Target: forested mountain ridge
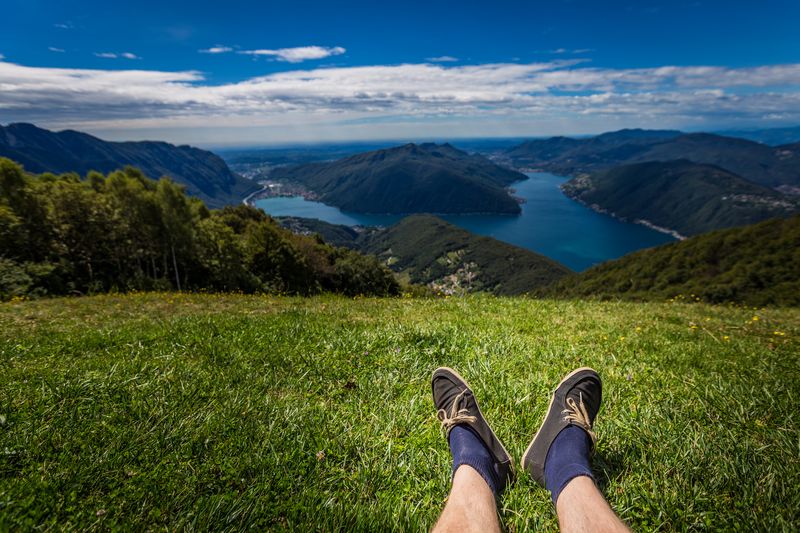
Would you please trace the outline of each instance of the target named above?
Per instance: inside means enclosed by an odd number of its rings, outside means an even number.
[[[27,171],[36,173],[49,172],[56,174],[74,172],[82,176],[93,170],[104,174],[129,166],[137,167],[149,178],[158,179],[164,175],[185,186],[188,193],[201,199],[211,207],[239,204],[245,196],[259,189],[258,185],[233,173],[222,159],[211,152],[190,146],[177,146],[159,141],[113,142],[105,141],[82,132],[70,130],[55,132],[24,123],[16,123],[0,128],[0,155],[20,163]]]
[[[210,211],[201,200],[185,195],[182,187],[167,178],[154,182],[132,167],[105,175],[93,171],[82,181],[75,173],[31,175],[24,173],[18,164],[0,157],[0,300],[23,296],[99,293],[114,290],[201,290],[311,294],[326,291],[350,294],[396,294],[401,290],[392,273],[372,258],[347,249],[331,247],[312,237],[296,235],[281,227],[261,210],[241,204]]]
[[[775,147],[744,139],[705,133],[682,134],[674,131],[622,130],[584,139],[556,138],[529,141],[506,151],[503,156],[517,167],[536,168],[564,175],[576,175],[580,173],[590,173],[608,169],[618,165],[652,161],[665,161],[686,159],[695,163],[716,165],[743,178],[763,186],[774,188],[800,187],[800,151],[797,145],[787,145]]]
[[[479,236],[431,215],[412,215],[387,228],[353,228],[326,223],[317,220],[292,217],[281,218],[280,223],[296,232],[319,235],[327,242],[340,246],[346,246],[377,257],[390,268],[412,283],[426,285],[437,291],[449,294],[461,294],[471,292],[487,292],[499,295],[514,295],[525,294],[552,283],[571,272],[567,267],[542,255],[489,237]]]
[[[506,187],[516,181],[525,179],[525,175],[496,165],[482,156],[468,154],[447,144],[405,144],[398,147],[362,153],[329,163],[315,163],[274,169],[269,178],[277,180],[286,180],[301,184],[311,190],[324,202],[347,211],[366,213],[491,213],[518,214],[521,210],[516,200],[511,197]]]
[[[566,298],[585,298],[653,300],[676,299],[686,301],[733,302],[756,306],[771,305],[796,306],[800,303],[800,222],[800,215],[785,219],[772,219],[758,224],[706,233],[686,240],[636,252],[598,265],[583,272],[565,277],[539,292],[540,296]]]
[[[772,218],[789,216],[800,211],[800,199],[748,181],[735,174],[713,165],[699,164],[686,160],[662,162],[657,161],[619,166],[612,169],[574,178],[561,186],[565,194],[594,208],[631,221],[644,221],[686,236],[724,228],[749,224]]]

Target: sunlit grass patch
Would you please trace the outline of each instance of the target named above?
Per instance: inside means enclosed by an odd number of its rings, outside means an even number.
[[[439,513],[449,485],[450,455],[433,413],[428,378],[437,365],[455,366],[472,384],[486,416],[517,461],[541,421],[553,385],[574,366],[596,367],[604,379],[604,405],[597,423],[596,476],[613,507],[636,529],[796,529],[800,523],[800,442],[797,421],[800,315],[797,309],[746,309],[721,306],[501,299],[481,296],[444,299],[297,298],[163,293],[16,302],[0,305],[0,529],[62,528],[187,529],[233,530],[256,529],[372,530],[429,528]],[[500,512],[508,529],[557,528],[548,495],[523,474],[505,495]]]

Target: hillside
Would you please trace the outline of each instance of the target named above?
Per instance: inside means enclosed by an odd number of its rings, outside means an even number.
[[[485,291],[500,295],[513,295],[525,293],[551,283],[571,272],[568,268],[544,256],[488,237],[478,236],[435,217],[419,215],[405,218],[398,223],[380,232],[366,234],[360,238],[358,249],[363,252],[376,255],[395,271],[407,275],[412,283],[426,284],[447,292]]]
[[[797,360],[800,318],[798,308],[755,310],[735,307],[665,303],[567,302],[485,297],[424,299],[314,298],[154,293],[7,303],[0,306],[0,502],[0,531],[61,529],[151,531],[428,531],[441,511],[450,483],[450,454],[431,403],[429,376],[439,364],[454,367],[470,381],[486,416],[517,462],[544,415],[552,388],[565,373],[582,364],[596,368],[604,381],[603,405],[595,428],[599,438],[593,466],[601,490],[633,530],[797,531],[800,479]],[[497,512],[508,531],[558,531],[550,495],[523,474],[509,488]]]
[[[84,133],[70,130],[54,132],[29,124],[15,123],[4,127],[0,125],[0,156],[11,159],[23,165],[27,171],[37,173],[50,172],[56,174],[75,172],[84,177],[91,170],[106,173],[128,166],[139,168],[144,174],[152,179],[168,176],[186,187],[188,193],[201,199],[210,207],[239,204],[245,196],[259,189],[258,185],[233,173],[221,158],[210,152],[189,146],[176,146],[163,142],[146,141],[136,142],[108,142]]]
[[[561,297],[627,298],[662,301],[667,298],[698,299],[710,302],[736,302],[751,305],[800,305],[800,215],[787,219],[770,220],[755,225],[718,231],[701,235],[679,242],[636,252],[564,278],[541,293]]]
[[[292,181],[303,185],[315,193],[325,203],[339,207],[346,211],[366,213],[491,213],[518,214],[521,209],[505,188],[515,181],[525,179],[524,175],[496,165],[480,155],[470,155],[447,144],[440,145],[426,143],[421,145],[412,144],[354,155],[338,161],[277,168],[271,172],[270,179]]]
[[[800,187],[800,152],[797,147],[785,146],[773,147],[749,140],[704,133],[684,134],[668,131],[652,131],[648,136],[640,129],[637,134],[631,134],[631,130],[623,130],[585,139],[568,139],[560,138],[530,141],[508,150],[504,155],[517,167],[538,168],[558,174],[571,175],[601,171],[619,165],[651,161],[664,161],[687,159],[695,163],[715,165],[755,183],[771,188],[786,187]]]
[[[718,134],[731,137],[738,137],[774,146],[800,142],[800,126],[775,128],[759,129],[729,130],[714,132]]]
[[[586,138],[552,137],[554,138],[530,140],[506,150],[504,154],[518,167],[529,167],[566,175],[612,166],[625,161],[656,143],[671,140],[683,134],[679,131],[665,130],[624,129]]]
[[[618,166],[606,171],[574,178],[561,187],[565,194],[595,208],[632,221],[643,220],[686,236],[729,227],[753,223],[775,217],[784,217],[800,211],[800,200],[748,181],[719,167],[693,163],[686,159],[666,162],[652,162]]]
[[[93,171],[82,181],[74,174],[27,175],[16,163],[0,157],[0,301],[23,297],[90,294],[112,291],[158,290],[227,291],[254,293],[312,294],[326,291],[350,294],[397,294],[401,290],[393,274],[374,259],[348,249],[331,247],[315,238],[296,235],[283,228],[261,210],[242,204],[211,211],[199,199],[187,196],[179,186],[167,178],[152,181],[131,166],[105,176]]]
[[[280,220],[284,226],[300,233],[319,234],[325,241],[338,246],[345,246],[377,257],[390,268],[412,283],[425,285],[447,294],[458,294],[483,291],[498,295],[515,295],[527,293],[552,283],[571,272],[567,267],[540,254],[488,237],[479,236],[430,215],[412,215],[387,228],[353,228],[325,223],[314,219],[284,218]]]

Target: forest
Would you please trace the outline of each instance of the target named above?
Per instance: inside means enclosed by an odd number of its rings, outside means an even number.
[[[402,290],[391,273],[376,260],[351,250],[329,246],[317,237],[291,234],[259,209],[244,205],[211,210],[200,200],[186,195],[184,188],[166,177],[154,182],[132,166],[108,174],[89,172],[83,180],[77,173],[31,175],[10,159],[0,158],[0,298],[6,300],[16,297],[43,295],[78,295],[112,291],[167,290],[264,292],[309,295],[321,292],[335,292],[351,295],[393,295]]]

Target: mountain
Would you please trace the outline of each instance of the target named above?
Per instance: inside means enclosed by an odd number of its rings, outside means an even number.
[[[503,154],[519,167],[534,167],[558,173],[567,174],[592,170],[613,165],[627,160],[655,143],[669,140],[681,136],[683,132],[672,130],[658,130],[624,129],[587,138],[556,137],[545,139],[530,140],[508,150]]]
[[[69,130],[54,132],[24,123],[16,123],[0,128],[0,156],[9,158],[23,165],[26,171],[36,173],[50,172],[57,174],[72,172],[84,175],[93,170],[105,173],[128,166],[138,167],[146,176],[156,179],[166,175],[186,187],[189,194],[200,198],[211,207],[240,203],[245,196],[259,189],[258,185],[233,173],[222,159],[210,152],[189,146],[176,146],[163,142],[148,141],[134,142],[107,142],[85,133]]]
[[[518,214],[521,210],[516,200],[510,196],[506,188],[509,184],[526,178],[523,174],[499,166],[480,155],[470,155],[447,144],[408,144],[393,148],[362,153],[329,163],[317,163],[273,169],[269,179],[291,181],[301,184],[316,194],[321,201],[348,211],[366,213],[489,213]]]
[[[800,211],[800,200],[748,181],[717,166],[695,163],[685,160],[663,162],[657,161],[620,166],[590,175],[582,175],[567,182],[561,187],[565,194],[600,211],[606,211],[620,218],[636,221],[641,221],[685,235],[694,235],[712,230],[758,222],[769,218],[789,216]]]
[[[716,132],[717,134],[732,137],[738,137],[774,146],[792,143],[800,142],[800,126],[790,127],[762,129],[734,130],[728,130]]]
[[[599,298],[653,300],[676,299],[680,301],[735,302],[753,306],[772,305],[796,306],[800,304],[800,229],[800,215],[787,219],[775,219],[748,226],[723,230],[701,235],[679,242],[639,251],[599,265],[581,273],[572,275],[541,291],[542,295],[569,298],[595,297]]]
[[[542,255],[487,237],[478,236],[431,215],[412,215],[387,228],[352,228],[330,224],[313,219],[281,218],[281,224],[299,233],[318,233],[325,241],[338,246],[345,246],[376,256],[390,268],[412,283],[423,284],[446,293],[456,293],[484,291],[499,295],[511,295],[524,294],[552,283],[571,272],[568,268]]]
[[[502,155],[517,167],[536,168],[560,174],[571,175],[608,169],[618,165],[650,161],[664,161],[687,159],[693,162],[715,165],[763,186],[782,189],[787,192],[800,191],[800,152],[795,145],[773,147],[747,140],[705,133],[682,134],[674,131],[623,130],[585,139],[573,139],[557,138],[543,140],[529,141],[507,151]]]

